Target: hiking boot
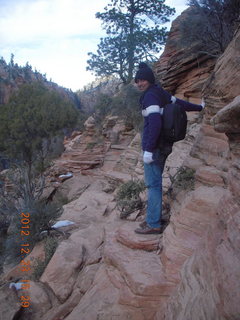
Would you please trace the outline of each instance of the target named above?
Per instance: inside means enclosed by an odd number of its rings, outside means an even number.
[[[145,222],[141,223],[139,228],[135,229],[135,233],[142,234],[159,234],[163,232],[163,228],[161,227],[157,228],[153,228],[149,226],[146,222],[144,223]]]
[[[139,226],[141,228],[145,228],[143,227],[147,226],[147,223],[148,222],[144,221],[140,223]]]
[[[147,223],[148,222],[144,221],[140,223],[139,226],[141,228],[145,228],[143,227],[147,226]],[[164,227],[169,221],[169,220],[161,219],[161,223]]]

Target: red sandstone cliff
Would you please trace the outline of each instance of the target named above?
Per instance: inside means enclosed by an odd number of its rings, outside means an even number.
[[[196,176],[198,188],[195,192],[195,200],[190,203],[191,210],[195,207],[193,215],[189,211],[189,206],[182,206],[181,212],[178,209],[178,215],[173,215],[169,227],[169,233],[165,233],[165,259],[169,256],[172,239],[170,230],[174,230],[175,238],[181,229],[188,229],[189,237],[177,237],[179,247],[187,247],[192,243],[192,238],[201,236],[201,240],[189,256],[185,255],[181,270],[178,288],[167,303],[167,310],[162,317],[162,310],[157,314],[157,319],[239,319],[240,315],[239,301],[240,297],[240,262],[239,247],[240,243],[239,228],[240,205],[239,200],[240,189],[239,184],[240,170],[239,172],[240,111],[239,94],[240,68],[237,62],[240,54],[240,29],[238,29],[233,40],[217,63],[204,91],[207,103],[204,119],[200,133],[191,152],[194,161],[198,159]],[[187,194],[180,197],[185,203]],[[188,165],[193,166],[194,162],[189,160]]]
[[[155,70],[157,77],[160,81],[165,89],[181,98],[190,99],[193,103],[198,102],[202,95],[202,88],[211,71],[213,70],[216,60],[217,59],[199,51],[199,45],[198,40],[187,47],[181,45],[180,41],[181,37],[180,32],[182,21],[186,21],[191,13],[192,8],[189,8],[173,21],[164,52],[159,60],[155,65]]]

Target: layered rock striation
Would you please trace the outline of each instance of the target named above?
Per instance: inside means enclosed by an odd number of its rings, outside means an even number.
[[[196,183],[199,187],[195,190],[196,196],[190,207],[196,207],[186,220],[187,209],[172,216],[169,228],[174,230],[175,238],[181,229],[191,226],[191,233],[204,227],[201,238],[194,247],[192,254],[184,257],[184,263],[180,269],[180,275],[179,284],[167,303],[165,313],[160,309],[155,319],[231,319],[238,319],[240,315],[239,301],[240,297],[239,265],[240,261],[239,248],[240,241],[239,230],[240,223],[239,218],[240,213],[239,190],[239,145],[240,123],[239,112],[240,108],[239,99],[240,90],[238,84],[240,80],[238,59],[240,51],[240,34],[239,29],[230,45],[217,63],[204,91],[207,103],[203,125],[191,153],[193,159],[199,159],[196,174]],[[166,245],[172,241],[172,237],[166,233],[164,237],[166,243],[165,250],[166,254],[170,251],[171,245]],[[194,220],[201,206],[198,205],[203,201],[207,204],[196,222]],[[185,240],[188,245],[193,244],[192,237],[188,236]],[[190,159],[186,162],[189,166],[194,165],[195,162]],[[179,247],[182,243],[181,238],[177,237]],[[186,201],[186,194],[183,199]]]
[[[155,65],[155,71],[158,78],[165,89],[178,97],[198,103],[202,95],[202,91],[203,85],[213,69],[216,62],[216,57],[207,54],[199,50],[201,43],[198,41],[192,43],[187,47],[181,43],[181,26],[183,22],[187,21],[192,14],[192,9],[189,8],[173,21],[166,45],[163,53],[159,61]]]

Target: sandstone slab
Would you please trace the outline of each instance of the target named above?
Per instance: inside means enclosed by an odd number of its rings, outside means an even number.
[[[100,320],[123,319],[144,320],[141,310],[124,307],[118,304],[119,290],[115,287],[112,284],[109,280],[109,278],[103,267],[98,272],[96,276],[94,284],[82,298],[80,302],[73,310],[65,319],[68,320],[79,320],[79,316],[81,316],[81,320]]]
[[[116,231],[116,240],[123,245],[127,246],[128,248],[135,249],[141,249],[147,251],[156,251],[161,249],[161,240],[162,236],[160,235],[145,235],[140,236],[134,232],[134,228],[136,228],[136,224],[134,222],[134,226],[130,224],[132,223],[126,224],[126,223]]]
[[[67,241],[63,241],[58,247],[40,279],[40,281],[49,285],[59,300],[63,303],[69,297],[72,292],[75,281],[80,268],[83,262],[84,256],[84,249],[82,245],[74,242],[74,241],[69,240]]]
[[[108,233],[107,236],[104,253],[104,260],[107,264],[112,265],[118,269],[133,293],[136,295],[145,296],[146,298],[150,296],[157,296],[160,298],[170,294],[172,285],[171,281],[165,278],[162,265],[159,257],[156,253],[141,251],[143,250],[130,250],[116,241],[116,236],[114,232],[112,233]]]
[[[10,289],[6,286],[0,288],[0,303],[1,307],[0,314],[0,320],[4,320],[8,319],[9,320],[13,320],[20,314],[21,304],[19,299],[16,293],[13,289]]]

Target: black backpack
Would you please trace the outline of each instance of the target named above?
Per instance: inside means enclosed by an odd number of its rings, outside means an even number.
[[[163,109],[163,126],[161,134],[164,143],[165,142],[173,143],[184,139],[186,135],[187,123],[187,116],[186,112],[183,108],[183,107],[177,104],[166,104]]]

